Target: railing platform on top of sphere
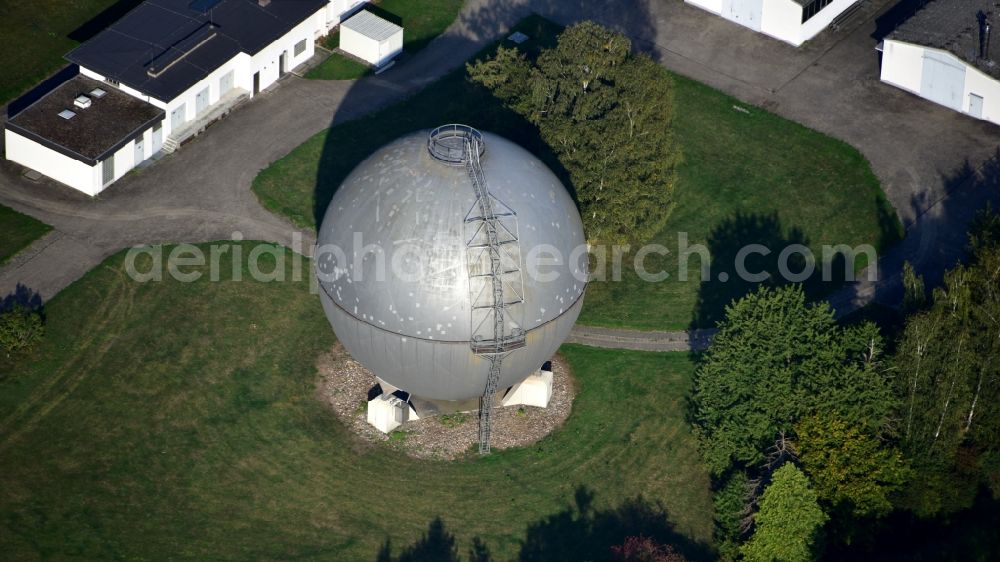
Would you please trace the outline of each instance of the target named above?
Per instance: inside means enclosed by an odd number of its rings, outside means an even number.
[[[460,124],[446,124],[433,129],[428,136],[428,151],[435,159],[452,166],[464,166],[466,162],[466,148],[465,144],[467,140],[478,140],[479,152],[480,157],[486,149],[482,133],[471,126]]]

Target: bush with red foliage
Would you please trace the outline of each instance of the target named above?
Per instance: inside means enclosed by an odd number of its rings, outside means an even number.
[[[685,558],[679,554],[669,545],[661,545],[651,538],[642,536],[628,536],[623,544],[610,547],[614,562],[688,562]]]

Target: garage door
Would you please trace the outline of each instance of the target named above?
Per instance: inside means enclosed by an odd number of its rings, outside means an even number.
[[[763,0],[723,0],[722,11],[723,17],[757,31],[761,31],[761,21]]]
[[[923,69],[921,89],[921,95],[931,100],[956,110],[962,111],[965,79],[965,66],[950,55],[929,51],[925,51],[923,62]]]

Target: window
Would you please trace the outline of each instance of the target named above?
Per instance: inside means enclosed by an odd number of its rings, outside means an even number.
[[[294,45],[294,56],[298,56],[305,52],[306,48],[306,40],[304,39]]]
[[[810,4],[803,6],[802,19],[802,23],[804,23],[810,19],[818,13],[824,8],[833,2],[833,0],[813,0]]]
[[[102,168],[102,182],[104,186],[110,183],[114,180],[115,174],[114,165],[115,155],[113,154],[103,161]]]

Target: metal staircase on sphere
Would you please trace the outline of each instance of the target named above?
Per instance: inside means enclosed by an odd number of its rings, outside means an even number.
[[[479,450],[481,454],[489,453],[493,410],[504,357],[525,345],[525,334],[522,328],[523,316],[523,282],[520,265],[521,261],[516,215],[513,210],[490,193],[480,159],[485,150],[482,134],[474,128],[462,125],[446,125],[431,131],[431,152],[437,158],[454,165],[464,165],[475,192],[476,202],[465,218],[465,236],[471,298],[471,315],[472,327],[470,344],[473,352],[489,363],[487,383],[480,401]]]

